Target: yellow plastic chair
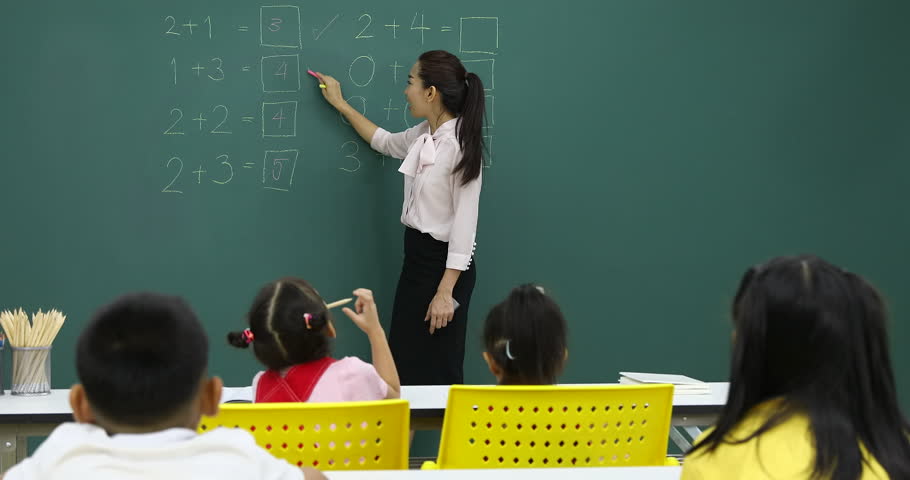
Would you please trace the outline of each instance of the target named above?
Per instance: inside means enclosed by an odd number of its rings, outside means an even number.
[[[677,460],[666,457],[672,411],[673,385],[617,386],[475,386],[453,385],[449,393],[437,462],[424,462],[423,469],[456,469],[645,466],[679,465]]]
[[[317,467],[321,470],[363,470],[408,469],[408,460],[410,408],[407,400],[385,400],[381,401],[334,403],[287,403],[231,404],[221,405],[219,414],[214,417],[203,417],[198,428],[200,434],[218,427],[241,428],[252,433],[257,443],[275,456],[286,460],[293,465]]]

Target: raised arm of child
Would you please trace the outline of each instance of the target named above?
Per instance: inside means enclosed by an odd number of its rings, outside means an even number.
[[[372,364],[381,378],[388,384],[387,398],[400,398],[400,380],[384,330],[379,320],[377,309],[373,297],[372,291],[361,288],[353,292],[357,298],[354,310],[346,307],[342,310],[368,337],[371,347]]]

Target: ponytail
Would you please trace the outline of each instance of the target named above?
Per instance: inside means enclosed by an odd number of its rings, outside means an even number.
[[[424,52],[419,58],[419,75],[425,88],[434,87],[441,93],[444,106],[449,112],[458,117],[455,134],[462,152],[462,159],[455,167],[452,173],[460,173],[462,186],[480,177],[483,161],[483,152],[485,148],[482,129],[485,125],[485,91],[482,81],[475,73],[467,72],[460,60],[453,54],[440,50]]]
[[[484,145],[482,129],[485,122],[485,91],[481,79],[474,73],[470,72],[465,74],[466,90],[464,109],[460,113],[458,123],[456,127],[456,135],[459,141],[463,155],[462,161],[455,167],[454,173],[461,172],[462,186],[479,177],[482,166]]]

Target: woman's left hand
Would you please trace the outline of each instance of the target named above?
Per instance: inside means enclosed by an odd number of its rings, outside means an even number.
[[[437,292],[433,298],[428,308],[425,320],[430,322],[429,332],[431,335],[438,329],[446,327],[452,320],[454,316],[454,300],[451,294],[441,292]]]

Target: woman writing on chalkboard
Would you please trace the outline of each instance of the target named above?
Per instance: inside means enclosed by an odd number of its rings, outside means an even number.
[[[444,51],[429,51],[422,54],[410,70],[405,94],[412,116],[426,120],[404,132],[390,133],[374,124],[344,100],[338,81],[329,75],[317,74],[325,87],[322,91],[326,100],[343,115],[372,148],[388,156],[404,160],[399,169],[404,179],[404,194],[401,221],[405,226],[404,243],[405,257],[394,300],[389,344],[403,385],[439,385],[463,383],[463,366],[467,316],[476,277],[476,262],[472,261],[480,198],[485,104],[484,88],[477,74],[467,72],[458,57]]]

